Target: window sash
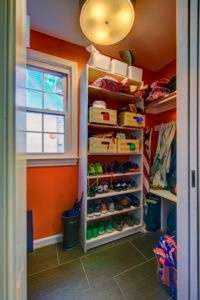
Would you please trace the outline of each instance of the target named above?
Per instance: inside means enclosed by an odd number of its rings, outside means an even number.
[[[66,98],[68,99],[67,104],[65,116],[66,131],[65,134],[66,140],[65,149],[65,153],[55,153],[51,154],[45,153],[37,154],[39,153],[31,154],[27,153],[28,165],[31,166],[50,165],[54,165],[76,164],[78,157],[78,89],[78,66],[76,62],[70,61],[63,58],[51,55],[34,50],[28,48],[27,55],[27,65],[33,67],[41,69],[58,73],[65,74],[67,78],[67,88],[65,88],[66,94]],[[54,111],[45,110],[44,113],[55,114],[60,114],[60,112]],[[33,111],[32,108],[27,108],[27,111]],[[24,84],[22,83],[22,88],[24,88]]]

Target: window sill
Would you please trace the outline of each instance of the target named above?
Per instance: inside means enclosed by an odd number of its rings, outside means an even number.
[[[27,167],[42,167],[42,166],[46,167],[55,166],[70,166],[77,165],[78,159],[79,158],[52,158],[27,158]]]

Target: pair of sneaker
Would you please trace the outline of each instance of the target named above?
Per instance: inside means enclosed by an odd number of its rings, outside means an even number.
[[[126,190],[133,188],[136,188],[137,186],[137,184],[135,180],[131,179],[127,180],[123,180],[115,181],[113,184],[113,189],[117,191],[121,191]]]
[[[113,226],[111,222],[109,221],[105,222],[102,222],[98,224],[94,225],[93,226],[88,228],[87,231],[87,240],[94,238],[95,238],[100,235],[102,235],[106,233],[111,233],[113,230]]]
[[[88,168],[88,174],[89,176],[93,176],[102,175],[103,173],[103,169],[102,165],[98,162],[94,163],[89,163]]]
[[[130,226],[128,227],[132,227],[140,224],[140,222],[139,218],[138,218],[133,215],[124,215],[126,216],[121,216],[114,218],[113,223],[113,228],[118,231],[122,231],[125,225]]]
[[[113,212],[115,210],[115,206],[113,201],[110,199],[106,201],[102,200],[95,203],[92,203],[88,204],[88,217],[91,218],[95,216],[100,216],[101,214],[105,214],[109,212]]]

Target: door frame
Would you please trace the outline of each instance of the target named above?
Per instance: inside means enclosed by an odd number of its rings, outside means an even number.
[[[25,179],[26,175],[25,162],[25,156],[22,150],[23,141],[22,137],[24,136],[23,131],[19,127],[24,123],[18,122],[21,115],[23,115],[22,103],[23,95],[23,89],[19,87],[22,77],[25,60],[25,30],[26,0],[2,0],[0,3],[0,63],[1,67],[0,78],[0,97],[1,101],[0,110],[0,141],[1,145],[0,158],[0,235],[1,239],[0,246],[0,300],[23,300],[27,299],[26,292],[26,213],[25,209],[26,201],[25,187],[26,183]]]
[[[198,130],[199,91],[198,83],[200,70],[199,59],[199,0],[177,0],[177,88],[178,92],[177,105],[177,231],[178,259],[177,263],[178,271],[177,285],[178,291],[178,299],[190,300],[199,300],[199,294],[198,279],[199,277],[199,251],[198,247],[199,237],[199,215],[198,217],[199,200],[198,151]]]

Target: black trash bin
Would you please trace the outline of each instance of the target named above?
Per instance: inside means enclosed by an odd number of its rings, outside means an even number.
[[[62,215],[63,229],[63,249],[66,250],[71,248],[75,246],[79,241],[79,230],[80,218],[80,214],[74,215],[73,216],[69,214],[69,211],[64,211]]]

